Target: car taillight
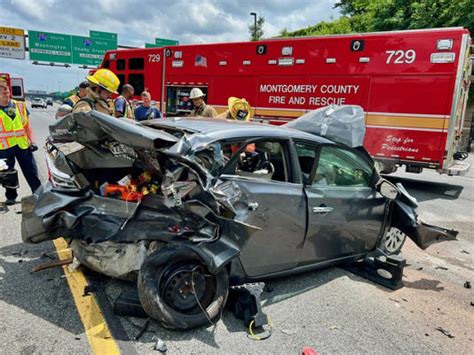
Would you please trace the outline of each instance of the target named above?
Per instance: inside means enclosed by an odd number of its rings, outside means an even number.
[[[54,162],[48,154],[46,154],[46,162],[48,170],[48,178],[52,185],[57,188],[63,189],[76,190],[80,188],[77,183],[73,177],[61,171],[55,166]]]

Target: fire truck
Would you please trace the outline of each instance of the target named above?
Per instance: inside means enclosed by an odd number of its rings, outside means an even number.
[[[13,78],[7,73],[0,73],[0,77],[5,78],[10,88],[10,90],[12,98],[18,101],[25,101],[25,95],[24,90],[23,79],[21,78]]]
[[[366,135],[364,146],[378,162],[382,172],[390,173],[403,164],[408,172],[420,173],[426,167],[451,175],[459,175],[467,172],[469,165],[463,161],[467,156],[460,144],[472,68],[470,54],[471,38],[468,30],[461,28],[431,29],[284,39],[271,39],[254,42],[171,46],[162,48],[107,51],[100,67],[109,69],[117,74],[121,82],[132,84],[138,96],[144,89],[150,91],[158,106],[167,116],[188,114],[193,106],[188,97],[192,87],[199,87],[206,95],[206,101],[221,112],[227,108],[227,99],[232,96],[246,98],[252,106],[254,120],[276,124],[283,124],[311,110],[328,105],[355,104],[363,107],[366,117]]]

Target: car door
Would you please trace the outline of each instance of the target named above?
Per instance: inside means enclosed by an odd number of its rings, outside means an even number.
[[[386,204],[386,199],[376,192],[374,178],[375,171],[371,161],[357,150],[331,144],[316,147],[315,162],[305,185],[305,191],[307,199],[308,227],[301,260],[302,264],[325,262],[354,255],[361,254],[374,249],[383,226]],[[296,142],[297,151],[301,149]]]
[[[268,156],[268,160],[274,168],[274,173],[251,173],[247,171],[239,171],[237,162],[245,146],[253,141],[246,141],[239,150],[233,149],[233,155],[220,178],[223,184],[235,184],[234,190],[238,190],[238,201],[233,204],[237,214],[236,219],[261,228],[252,235],[246,245],[241,249],[240,260],[245,272],[249,276],[253,277],[289,269],[296,267],[302,251],[306,224],[306,204],[302,183],[292,183],[289,160],[288,140],[270,140],[260,139],[256,141],[257,150],[264,151]]]

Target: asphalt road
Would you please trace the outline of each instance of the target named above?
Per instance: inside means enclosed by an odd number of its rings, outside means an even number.
[[[473,353],[474,301],[472,290],[464,287],[466,281],[474,282],[474,210],[474,169],[463,177],[447,177],[428,171],[418,175],[399,173],[389,176],[390,180],[402,183],[420,202],[419,211],[425,222],[459,230],[458,241],[437,244],[422,252],[410,241],[405,244],[403,255],[409,263],[404,272],[405,287],[396,291],[389,290],[335,267],[266,283],[274,290],[263,294],[265,311],[273,320],[274,334],[265,341],[249,340],[241,323],[227,310],[217,325],[185,332],[169,331],[152,321],[140,340],[132,341],[144,325],[145,319],[120,317],[109,314],[112,303],[124,289],[133,289],[133,285],[109,279],[93,276],[100,290],[99,301],[107,316],[107,320],[124,353],[158,353],[152,349],[156,338],[165,340],[169,354],[194,353],[276,353],[280,354],[301,353],[303,346],[311,346],[320,353],[362,352],[377,353]],[[55,254],[52,242],[27,246],[20,241],[20,206],[16,205],[0,217],[1,236],[0,241],[0,330],[3,340],[0,346],[0,352],[9,354],[66,353],[87,353],[91,351],[61,268],[31,274],[31,267],[48,260],[43,253]],[[39,144],[47,134],[47,125],[53,121],[54,110],[31,109],[31,117]],[[36,157],[43,179],[46,175],[42,152],[37,152]],[[23,178],[20,191],[24,196],[30,193]],[[471,155],[469,162],[474,166],[474,159]]]

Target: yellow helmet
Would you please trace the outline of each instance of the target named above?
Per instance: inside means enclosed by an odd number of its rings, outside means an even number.
[[[248,102],[244,98],[240,99],[235,97],[230,97],[228,100],[228,109],[230,114],[232,118],[241,121],[248,121],[251,117],[251,108]]]
[[[114,94],[118,94],[117,90],[120,84],[120,81],[116,75],[111,71],[107,69],[99,69],[92,75],[87,76],[87,80],[93,84],[97,85]]]

